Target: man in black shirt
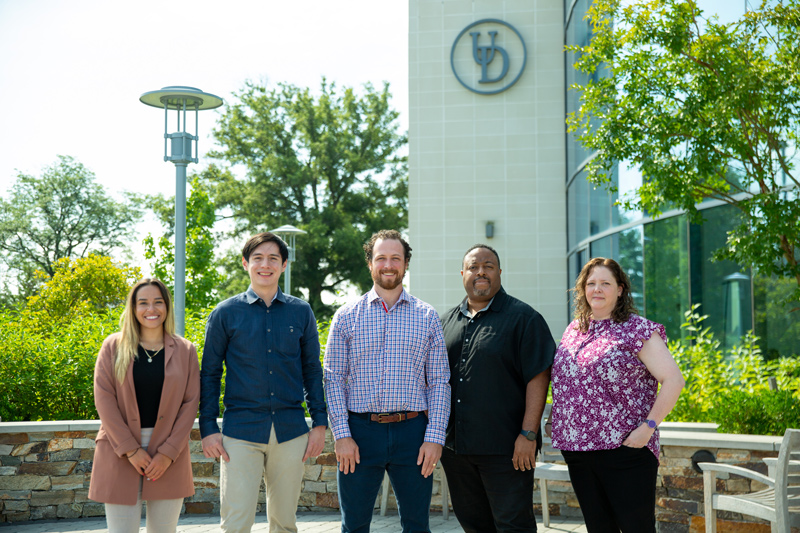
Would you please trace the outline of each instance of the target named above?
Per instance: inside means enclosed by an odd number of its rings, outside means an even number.
[[[454,510],[462,528],[468,533],[537,531],[532,505],[534,459],[542,441],[538,431],[550,381],[550,371],[556,346],[546,322],[532,307],[506,293],[501,286],[499,256],[493,248],[480,244],[469,249],[463,259],[462,278],[467,295],[461,304],[446,313],[442,319],[451,372],[451,413],[441,460],[449,483]]]

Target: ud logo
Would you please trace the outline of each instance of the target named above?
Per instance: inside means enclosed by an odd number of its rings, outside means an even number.
[[[513,26],[503,21],[495,19],[483,19],[471,24],[462,30],[456,38],[451,49],[451,67],[456,78],[466,89],[479,94],[497,94],[511,87],[520,77],[526,65],[527,53],[525,44],[520,34]]]

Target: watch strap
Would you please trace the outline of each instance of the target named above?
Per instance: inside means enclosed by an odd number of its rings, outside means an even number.
[[[538,435],[536,431],[532,430],[530,431],[522,429],[520,433],[521,435],[525,437],[529,440],[531,441],[535,441]]]

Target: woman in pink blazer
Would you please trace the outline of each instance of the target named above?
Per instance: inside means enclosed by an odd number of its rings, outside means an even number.
[[[127,296],[125,309],[120,321],[120,331],[106,338],[97,359],[94,380],[94,396],[101,423],[97,438],[88,498],[105,503],[108,529],[111,533],[139,531],[142,501],[147,501],[147,533],[175,531],[184,498],[194,494],[189,445],[189,435],[197,413],[200,389],[198,358],[194,344],[174,334],[174,316],[169,291],[161,281],[147,278],[136,283]]]

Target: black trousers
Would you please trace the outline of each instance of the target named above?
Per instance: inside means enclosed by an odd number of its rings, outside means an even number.
[[[536,532],[536,524],[532,505],[533,489],[533,471],[518,471],[513,468],[511,456],[475,455],[456,454],[451,450],[444,448],[441,460],[446,475],[455,514],[461,526],[466,533],[523,532]]]
[[[561,450],[568,467],[572,484],[583,514],[588,533],[655,533],[655,498],[658,463],[657,459],[648,448],[637,448],[621,447],[617,449],[580,452]]]

